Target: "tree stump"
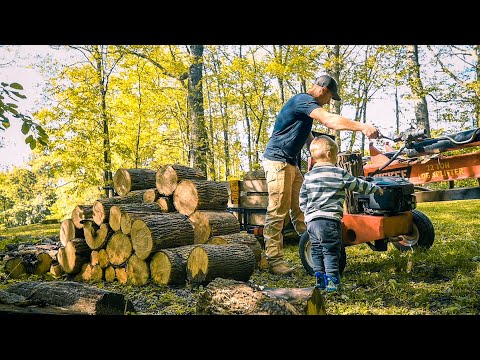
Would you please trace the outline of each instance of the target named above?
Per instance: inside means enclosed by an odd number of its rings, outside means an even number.
[[[150,275],[154,283],[161,285],[185,285],[187,280],[186,265],[188,257],[191,251],[196,245],[186,245],[174,248],[161,250],[154,254],[150,262]]]
[[[186,179],[190,179],[207,180],[206,175],[200,169],[188,167],[182,165],[176,164],[166,165],[162,166],[157,170],[156,175],[156,188],[161,195],[169,196],[173,194],[178,184],[182,180]]]
[[[175,209],[176,208],[179,213],[189,216],[197,210],[215,210],[226,211],[228,202],[228,190],[225,184],[220,182],[205,180],[181,180],[178,184],[173,196]]]
[[[194,234],[192,225],[186,216],[176,213],[166,213],[160,216],[148,216],[135,220],[132,224],[130,234],[133,246],[134,253],[138,256],[139,259],[145,260],[149,258],[152,253],[167,248],[171,248],[186,245],[192,245],[194,242]]]
[[[319,289],[315,288],[287,288],[267,289],[261,290],[257,287],[247,283],[230,279],[216,278],[207,285],[204,292],[200,296],[197,303],[197,314],[202,315],[326,315],[324,298]]]
[[[247,245],[239,244],[230,244],[221,246],[204,244],[198,244],[190,253],[187,260],[187,280],[193,284],[206,284],[218,277],[235,280],[246,281],[251,277],[255,269],[256,261],[254,253]]]
[[[118,195],[123,196],[127,195],[130,191],[139,190],[144,190],[152,188],[155,188],[156,184],[155,183],[156,171],[149,169],[131,169],[119,168],[116,172],[113,178],[113,185],[115,190]]]

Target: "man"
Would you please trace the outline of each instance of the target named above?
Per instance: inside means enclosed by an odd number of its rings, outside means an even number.
[[[267,184],[269,198],[263,233],[265,245],[265,254],[269,264],[269,268],[272,273],[278,275],[289,275],[294,271],[286,263],[283,258],[283,231],[285,217],[289,214],[295,230],[300,236],[306,229],[303,214],[299,206],[299,195],[303,177],[298,166],[298,157],[304,144],[314,139],[311,132],[313,120],[317,120],[322,124],[332,130],[341,130],[360,131],[369,138],[373,139],[379,137],[379,131],[372,125],[354,121],[337,114],[331,113],[321,107],[330,103],[331,98],[340,102],[337,83],[330,75],[323,75],[315,79],[311,87],[304,93],[296,94],[285,103],[278,114],[272,134],[266,146],[263,163]]]

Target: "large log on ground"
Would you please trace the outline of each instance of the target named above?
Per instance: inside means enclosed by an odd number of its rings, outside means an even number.
[[[79,228],[75,226],[73,219],[66,219],[61,222],[60,231],[60,241],[63,246],[64,246],[68,243],[67,242],[75,238],[80,238],[84,237],[84,233],[82,228]]]
[[[25,274],[42,275],[48,272],[53,261],[57,256],[58,250],[58,246],[50,246],[50,249],[37,248],[33,245],[31,246],[22,248],[22,249],[7,253],[3,260],[5,265],[4,264],[5,271],[8,277],[13,279],[17,279]]]
[[[256,266],[256,261],[254,253],[247,245],[239,244],[231,244],[222,246],[205,244],[199,244],[191,251],[187,260],[187,279],[190,283],[197,284],[206,284],[218,277],[242,281],[246,281],[250,278],[254,271]]]
[[[90,259],[90,254],[91,250],[87,244],[85,239],[81,238],[77,238],[68,242],[66,246],[59,248],[57,256],[58,261],[65,273],[70,274],[77,274],[81,269],[83,264],[88,263]]]
[[[169,249],[164,249],[159,251],[153,255],[150,261],[150,275],[153,282],[160,285],[185,285],[187,280],[186,265],[188,257],[191,251],[196,245],[187,245]]]
[[[72,212],[72,213],[71,217],[74,223],[75,227],[82,229],[84,225],[81,221],[84,220],[88,220],[93,219],[93,206],[91,205],[77,205]]]
[[[192,223],[194,230],[194,243],[197,244],[206,243],[209,238],[213,236],[236,233],[240,232],[240,224],[237,218],[232,213],[225,211],[216,211],[198,210],[189,216],[189,219]]]
[[[135,312],[133,304],[130,300],[125,299],[124,295],[73,281],[60,281],[38,282],[29,281],[13,284],[4,290],[23,298],[22,307],[29,303],[33,305],[46,305],[60,307],[74,313],[92,315],[123,315],[127,312]]]
[[[144,190],[143,197],[143,203],[148,204],[156,202],[159,199],[160,195],[157,189],[155,188],[150,189]]]
[[[114,233],[107,243],[106,250],[110,264],[117,266],[124,264],[131,255],[132,253],[132,243],[130,237],[126,235],[119,231],[119,232]]]
[[[169,196],[173,194],[179,182],[185,179],[192,179],[205,180],[207,179],[205,174],[202,170],[195,168],[187,167],[182,165],[176,164],[171,164],[162,166],[157,170],[156,175],[156,188],[161,195]]]
[[[114,205],[110,208],[108,217],[109,219],[109,224],[113,231],[117,231],[121,229],[121,215],[124,213],[140,213],[159,214],[164,213],[157,203],[146,204],[144,203],[137,203],[135,204],[122,204]]]
[[[132,223],[130,234],[134,252],[140,259],[144,260],[150,257],[151,254],[162,249],[177,247],[185,245],[192,245],[194,242],[194,234],[192,225],[186,216],[178,213],[166,213],[161,216],[148,216],[137,219]]]
[[[156,171],[149,169],[131,169],[119,168],[113,177],[113,185],[115,190],[118,195],[123,196],[127,194],[132,191],[139,190],[144,190],[156,187]]]
[[[179,213],[189,216],[197,210],[217,210],[226,211],[229,197],[227,187],[223,183],[214,181],[204,180],[181,180],[178,184],[173,196],[175,209],[176,208]]]
[[[149,269],[147,262],[139,258],[134,254],[128,259],[126,267],[127,279],[128,284],[135,285],[144,285],[147,283],[150,276]]]
[[[254,254],[256,259],[258,267],[261,260],[262,247],[256,236],[245,231],[239,232],[230,234],[213,236],[206,241],[206,244],[226,245],[227,244],[238,243],[246,245],[250,247]]]
[[[200,295],[197,304],[197,314],[202,315],[326,315],[325,304],[325,300],[319,289],[313,287],[309,288],[287,288],[265,289],[261,290],[257,287],[244,282],[220,278],[216,278],[205,287],[205,291]]]
[[[91,250],[98,250],[105,247],[108,240],[114,233],[109,224],[105,223],[101,223],[100,226],[90,220],[86,220],[84,223],[84,229],[83,227],[85,241]]]

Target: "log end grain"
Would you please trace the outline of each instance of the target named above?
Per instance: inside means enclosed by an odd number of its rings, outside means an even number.
[[[176,189],[178,182],[178,177],[176,172],[172,165],[164,165],[159,168],[156,173],[156,189],[158,190],[159,194],[167,196],[172,195]]]
[[[194,213],[198,206],[199,197],[197,189],[194,183],[190,180],[185,179],[179,182],[173,197],[174,205],[178,212],[184,215],[189,216]]]
[[[132,224],[130,232],[131,239],[134,252],[141,260],[145,259],[149,257],[154,247],[154,243],[152,237],[151,231],[147,225],[144,221],[140,219],[136,219]]]
[[[157,284],[162,285],[168,285],[170,282],[170,277],[172,268],[170,260],[164,252],[160,251],[155,253],[150,262],[150,270],[152,281]]]
[[[191,250],[187,260],[187,272],[188,280],[194,283],[203,283],[206,279],[209,266],[209,262],[208,255],[202,247],[198,246]]]
[[[114,188],[118,195],[123,196],[125,196],[131,190],[132,182],[130,175],[130,174],[127,169],[121,168],[119,169],[118,169],[113,177],[113,184]]]

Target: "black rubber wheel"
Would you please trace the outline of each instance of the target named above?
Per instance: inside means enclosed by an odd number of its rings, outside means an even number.
[[[416,209],[412,211],[413,217],[413,229],[412,233],[399,236],[404,240],[392,242],[392,243],[398,250],[403,251],[407,251],[412,248],[414,249],[418,247],[428,249],[432,246],[434,242],[435,234],[434,228],[432,223],[428,217],[420,211]]]
[[[311,245],[308,233],[309,232],[305,231],[300,238],[299,243],[299,256],[302,264],[309,275],[314,275],[313,267],[313,263],[311,253]],[[345,248],[342,244],[339,266],[340,275],[343,276],[344,271],[346,264],[346,253]]]

